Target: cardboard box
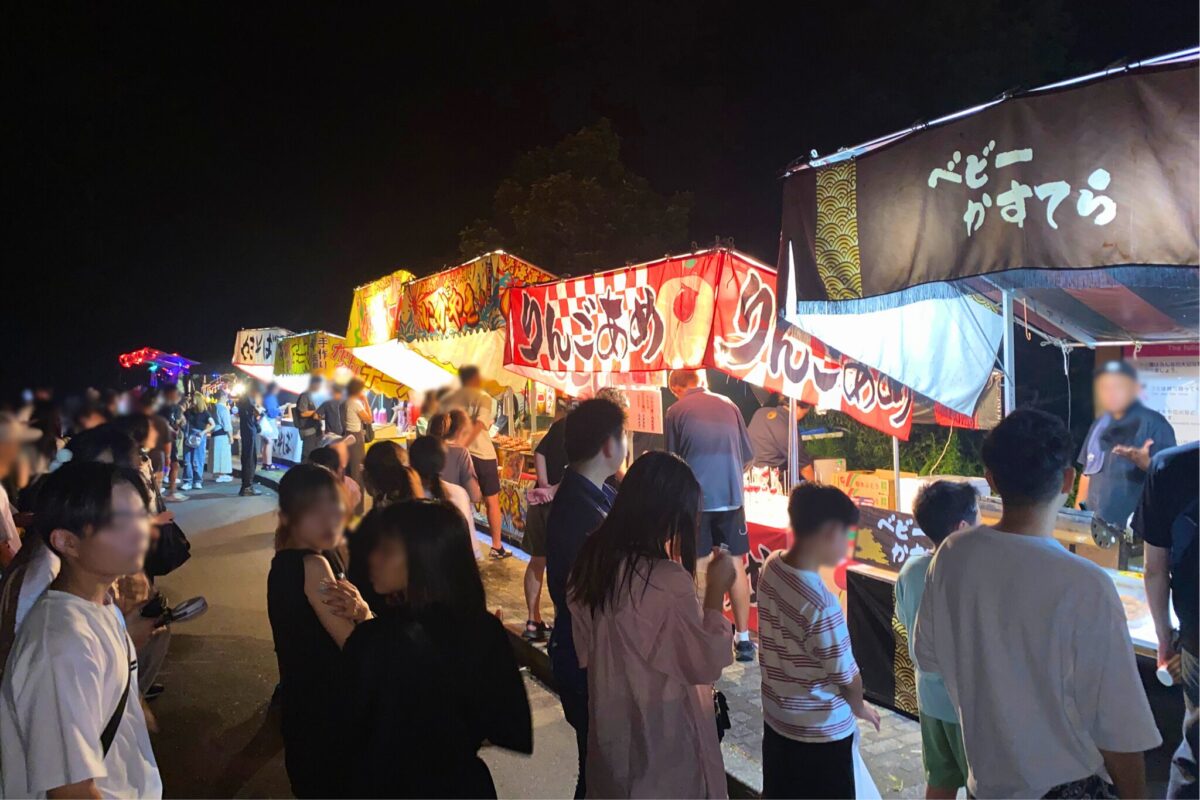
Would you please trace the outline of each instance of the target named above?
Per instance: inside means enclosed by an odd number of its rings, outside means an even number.
[[[917,495],[922,487],[939,480],[970,483],[982,497],[990,496],[990,488],[984,478],[949,475],[932,475],[930,476],[908,477],[901,477],[897,498],[898,504],[895,509],[908,514],[912,514],[912,507]]]
[[[846,462],[844,458],[831,458],[827,459],[814,459],[814,475],[816,482],[824,484],[834,484],[834,477],[836,473],[842,472],[846,472]]]
[[[834,473],[834,484],[858,504],[895,510],[897,501],[894,474],[891,470],[874,470],[872,471],[849,471]],[[901,478],[916,477],[913,473],[901,473]]]

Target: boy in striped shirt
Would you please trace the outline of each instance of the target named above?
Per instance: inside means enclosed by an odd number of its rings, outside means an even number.
[[[836,488],[806,482],[792,491],[788,508],[793,537],[792,548],[769,555],[761,571],[757,590],[764,731],[763,750],[763,798],[851,798],[855,796],[853,750],[857,716],[879,728],[879,714],[864,701],[862,680],[851,650],[847,627],[838,600],[825,587],[817,571],[821,566],[834,567],[845,556],[847,531],[858,522],[858,510],[847,496]]]

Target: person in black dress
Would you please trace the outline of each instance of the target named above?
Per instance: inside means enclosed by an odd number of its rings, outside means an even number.
[[[344,498],[335,476],[323,467],[303,463],[290,469],[279,483],[280,524],[276,539],[276,550],[268,577],[268,610],[280,676],[281,721],[285,750],[285,765],[295,797],[347,797],[339,760],[331,746],[343,720],[337,683],[342,648],[358,621],[370,618],[370,612],[350,583],[337,579],[324,551],[332,550],[339,539],[345,517]]]
[[[367,451],[363,465],[363,478],[366,490],[372,499],[372,508],[347,537],[348,564],[347,577],[359,590],[373,612],[378,613],[386,607],[385,599],[372,590],[368,569],[368,558],[375,542],[378,516],[383,507],[422,496],[420,479],[407,464],[405,451],[392,441],[382,441],[375,444]]]
[[[524,685],[502,623],[486,609],[484,591],[462,515],[451,504],[433,500],[413,500],[389,506],[380,512],[376,543],[369,560],[373,588],[394,603],[385,613],[358,626],[343,649],[342,695],[347,699],[348,774],[344,791],[352,797],[497,797],[490,773],[477,751],[485,742],[524,754],[532,753],[531,715]]]

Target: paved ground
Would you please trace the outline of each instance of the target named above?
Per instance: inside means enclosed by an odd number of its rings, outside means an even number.
[[[192,542],[192,559],[175,573],[159,582],[173,602],[202,593],[209,601],[210,611],[201,618],[175,627],[169,656],[160,679],[168,689],[152,706],[161,730],[153,738],[168,797],[289,797],[276,718],[268,710],[268,701],[278,677],[265,606],[266,576],[272,552],[276,497],[267,490],[260,498],[238,498],[236,485],[210,485],[173,508]],[[574,739],[554,695],[531,677],[528,686],[535,727],[535,755],[529,758],[495,750],[484,751],[502,797],[569,797],[574,788]],[[520,569],[514,564],[494,566]]]

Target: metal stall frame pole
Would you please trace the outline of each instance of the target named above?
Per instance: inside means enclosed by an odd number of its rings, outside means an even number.
[[[1003,333],[1002,338],[1003,379],[1003,412],[1006,417],[1016,409],[1015,392],[1016,386],[1014,340],[1013,331],[1015,323],[1013,305],[1013,296],[1011,290],[1002,290]]]
[[[793,397],[788,397],[788,404],[789,423],[788,450],[789,454],[786,475],[786,493],[790,495],[791,489],[799,483],[798,465],[799,431],[796,421],[797,400]]]
[[[894,479],[898,499],[900,477],[901,473],[900,466],[900,441],[897,436],[892,435],[892,455]]]

